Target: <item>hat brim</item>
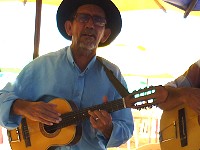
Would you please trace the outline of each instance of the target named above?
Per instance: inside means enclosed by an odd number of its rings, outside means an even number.
[[[120,12],[113,2],[110,0],[63,0],[58,8],[57,13],[56,20],[57,18],[57,26],[59,31],[63,37],[69,40],[71,40],[72,37],[67,34],[65,30],[65,26],[64,25],[67,20],[69,20],[72,15],[73,12],[80,6],[87,4],[94,4],[102,8],[104,11],[106,15],[107,21],[107,25],[105,26],[111,29],[111,34],[107,40],[103,43],[99,43],[99,47],[107,46],[108,45],[117,37],[121,30],[122,25],[122,21],[121,17]]]

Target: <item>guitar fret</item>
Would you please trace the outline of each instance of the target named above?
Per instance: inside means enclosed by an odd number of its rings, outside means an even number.
[[[88,113],[89,109],[90,111],[99,110],[105,110],[109,112],[110,113],[124,108],[124,104],[122,99],[118,99],[120,100],[117,100],[109,102],[103,104],[97,105],[84,109],[80,111],[76,111],[67,113],[63,115],[63,121],[61,121],[60,125],[58,126],[62,128],[64,125],[64,127],[67,126],[74,124],[77,124],[81,122],[90,117],[90,115]]]

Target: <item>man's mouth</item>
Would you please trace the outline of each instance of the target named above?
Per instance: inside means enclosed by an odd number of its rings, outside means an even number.
[[[94,30],[89,29],[85,29],[82,33],[81,36],[92,39],[96,39],[96,34]]]
[[[82,36],[92,38],[96,39],[96,36],[93,34],[82,34]]]

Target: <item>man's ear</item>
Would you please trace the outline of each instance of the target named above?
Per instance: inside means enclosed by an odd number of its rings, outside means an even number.
[[[104,32],[104,34],[100,42],[103,43],[108,39],[111,34],[111,30],[108,28],[106,28]]]
[[[72,36],[72,22],[68,21],[66,21],[65,24],[65,29],[66,33],[70,36]]]

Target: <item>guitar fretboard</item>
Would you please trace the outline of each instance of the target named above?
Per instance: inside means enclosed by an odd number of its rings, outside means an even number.
[[[49,126],[45,125],[45,129],[48,131],[50,131],[60,129],[65,127],[68,126],[75,124],[76,125],[89,118],[91,116],[88,113],[89,109],[90,111],[99,110],[105,110],[109,113],[119,110],[123,109],[125,108],[124,104],[123,99],[119,99],[117,100],[116,100],[109,102],[98,105],[97,105],[80,110],[67,113],[61,115],[62,120],[59,124],[55,124],[51,126]]]

